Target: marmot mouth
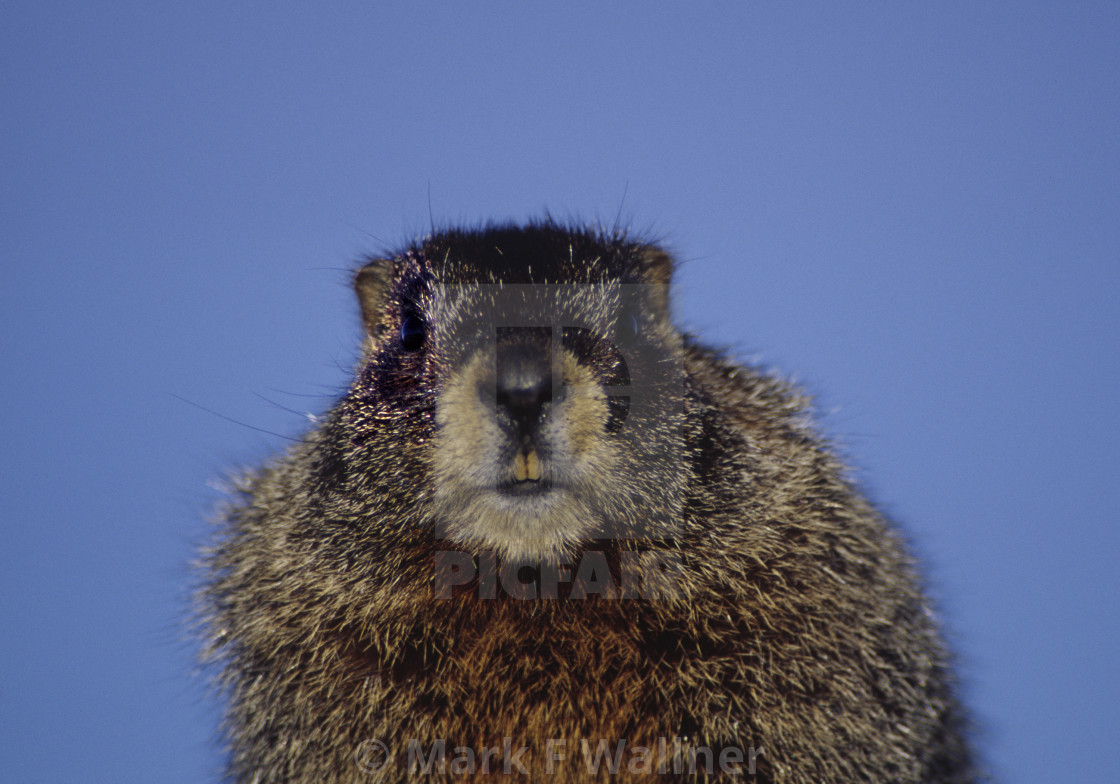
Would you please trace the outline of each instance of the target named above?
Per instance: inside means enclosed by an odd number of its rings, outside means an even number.
[[[513,480],[517,483],[535,483],[540,481],[542,477],[542,470],[541,461],[537,451],[532,445],[527,444],[515,454],[512,463]]]
[[[540,479],[538,480],[512,480],[499,483],[495,488],[502,496],[523,497],[529,497],[547,494],[553,489],[552,481]]]
[[[513,497],[529,497],[547,494],[552,488],[552,481],[545,477],[543,462],[536,448],[526,438],[526,443],[513,455],[509,468],[509,473],[504,481],[499,482],[496,488],[501,495]]]

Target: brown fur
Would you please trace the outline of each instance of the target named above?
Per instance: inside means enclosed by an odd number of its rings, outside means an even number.
[[[352,388],[303,442],[242,482],[206,561],[204,612],[209,631],[208,657],[217,662],[229,700],[230,776],[238,782],[392,782],[406,778],[412,738],[425,756],[444,738],[447,777],[459,778],[469,759],[500,773],[520,746],[529,781],[689,780],[688,749],[742,750],[741,779],[772,782],[968,782],[974,775],[946,653],[908,556],[893,530],[856,490],[807,421],[807,400],[780,380],[731,362],[676,331],[669,320],[667,290],[672,265],[663,251],[628,239],[547,224],[439,234],[361,270],[356,281],[368,342]],[[513,437],[507,409],[487,403],[503,372],[494,341],[471,342],[471,329],[510,305],[505,286],[525,284],[524,307],[551,311],[543,325],[579,322],[606,342],[569,340],[547,349],[522,339],[515,360],[549,350],[567,391],[539,402],[539,418]],[[589,770],[580,745],[626,740],[621,771]],[[424,346],[403,350],[401,324],[411,317],[425,324]],[[444,591],[446,556],[480,569]],[[513,583],[486,574],[488,564],[535,564]],[[537,470],[549,491],[522,495],[497,493],[496,484],[533,489]],[[551,600],[544,575],[565,563],[572,566]],[[642,347],[618,354],[632,315]],[[391,751],[377,771],[368,754],[377,739]],[[546,284],[574,284],[554,298],[531,299]],[[627,410],[610,395],[629,383],[634,394]],[[684,746],[682,770],[658,754]],[[633,751],[641,745],[652,749],[645,768]],[[566,755],[549,767],[550,748]],[[538,598],[516,599],[517,585]]]

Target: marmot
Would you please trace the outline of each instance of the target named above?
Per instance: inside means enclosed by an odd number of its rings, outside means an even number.
[[[367,261],[354,278],[366,339],[352,387],[300,442],[265,467],[241,478],[204,562],[202,613],[208,636],[206,655],[228,697],[229,777],[237,782],[396,782],[417,774],[454,778],[522,773],[530,781],[733,778],[772,782],[967,782],[977,778],[948,655],[912,563],[897,533],[847,479],[845,469],[809,423],[807,398],[786,382],[731,360],[677,329],[669,319],[670,256],[658,247],[612,232],[542,222],[436,233],[387,258]]]

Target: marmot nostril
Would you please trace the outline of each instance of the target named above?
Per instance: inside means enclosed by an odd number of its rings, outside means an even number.
[[[504,411],[521,434],[531,433],[539,426],[547,404],[553,400],[552,346],[548,329],[526,328],[499,329],[496,347],[496,402],[500,410]]]
[[[529,385],[515,384],[505,385],[499,383],[496,393],[497,406],[506,413],[520,434],[530,433],[539,426],[544,415],[546,404],[552,400],[552,378],[538,377]]]

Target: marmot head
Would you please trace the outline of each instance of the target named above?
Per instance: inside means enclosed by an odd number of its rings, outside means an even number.
[[[672,538],[685,482],[682,352],[681,337],[669,321],[668,300],[671,260],[662,250],[626,239],[547,225],[434,235],[391,258],[372,260],[357,273],[355,285],[368,338],[361,369],[343,407],[354,444],[348,462],[383,482],[408,484],[418,522],[433,526],[436,536],[512,558],[558,560],[588,539]]]

